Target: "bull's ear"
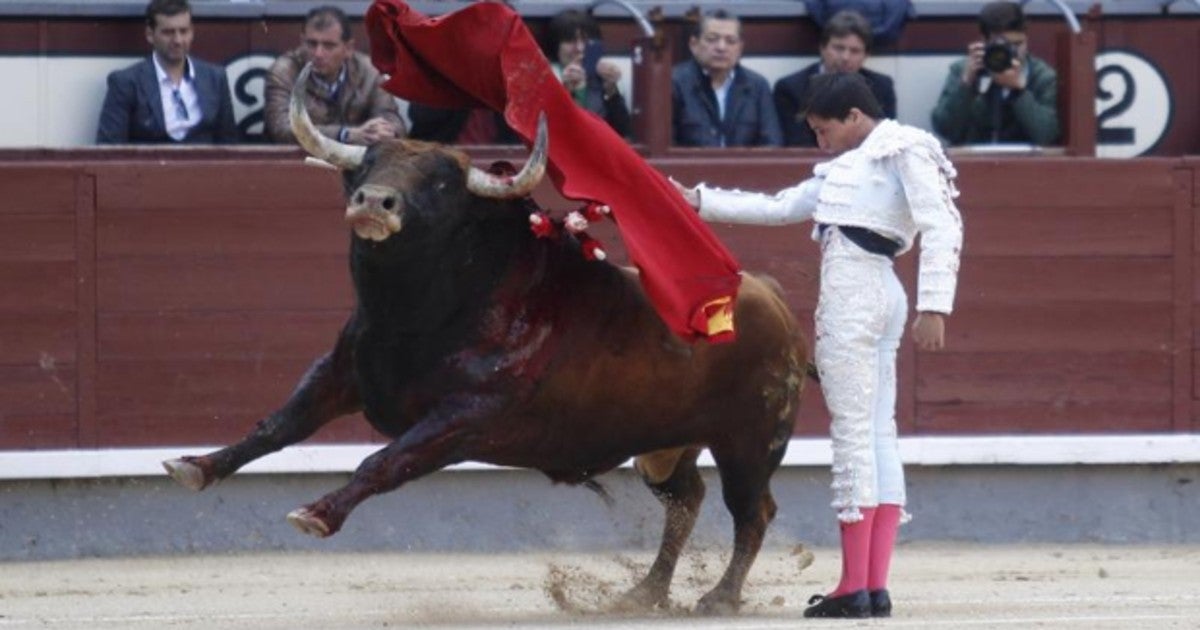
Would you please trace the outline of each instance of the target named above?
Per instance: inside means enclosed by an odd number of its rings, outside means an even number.
[[[375,161],[377,147],[373,147],[368,148],[360,165],[356,168],[347,168],[339,169],[342,176],[344,196],[347,198],[362,185],[366,175],[370,170]]]

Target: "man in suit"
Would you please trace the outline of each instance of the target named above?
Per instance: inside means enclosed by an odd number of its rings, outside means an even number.
[[[673,107],[673,143],[678,146],[718,147],[749,146],[778,146],[782,144],[782,137],[768,81],[761,75],[741,66],[739,62],[743,49],[740,19],[719,8],[702,16],[688,42],[694,59],[677,64],[672,71]]]
[[[884,119],[895,119],[897,102],[892,79],[886,75],[869,70],[863,67],[870,51],[872,40],[871,26],[863,15],[853,10],[843,10],[833,15],[825,24],[819,42],[820,60],[797,72],[779,79],[774,87],[774,97],[786,146],[818,147],[817,140],[805,117],[810,81],[816,75],[827,72],[850,72],[862,75],[882,109]]]
[[[192,58],[188,54],[194,35],[190,5],[186,0],[151,0],[146,9],[146,38],[154,50],[149,57],[125,69],[113,72],[107,77],[108,88],[98,124],[97,142],[103,144],[156,143],[235,143],[238,139],[229,87],[223,68]]]

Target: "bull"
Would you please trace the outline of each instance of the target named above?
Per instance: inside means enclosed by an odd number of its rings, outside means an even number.
[[[342,169],[351,234],[350,263],[357,304],[329,353],[315,360],[283,407],[258,422],[241,441],[211,453],[164,461],[167,472],[185,487],[199,491],[255,459],[305,439],[334,418],[361,411],[373,427],[393,440],[363,461],[346,484],[286,516],[302,532],[323,538],[335,534],[358,503],[457,462],[473,461],[539,470],[555,482],[583,484],[629,460],[666,509],[659,552],[647,574],[620,599],[624,607],[664,606],[679,554],[691,532],[706,490],[696,460],[707,447],[719,470],[723,497],[734,524],[733,554],[721,579],[696,605],[701,612],[733,612],[740,606],[742,585],[777,509],[768,482],[785,454],[803,387],[809,349],[774,280],[744,273],[736,301],[737,340],[727,344],[687,344],[671,333],[648,302],[635,270],[584,258],[574,238],[538,239],[529,229],[529,194],[544,173],[548,138],[543,117],[529,158],[519,173],[503,177],[475,168],[463,152],[429,143],[396,139],[368,148],[344,145],[320,135],[311,122],[296,87],[291,104],[292,127],[302,146],[314,157]],[[295,86],[308,85],[306,69]]]

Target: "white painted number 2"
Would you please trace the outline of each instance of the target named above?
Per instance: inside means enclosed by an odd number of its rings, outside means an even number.
[[[1146,59],[1130,51],[1104,51],[1096,56],[1097,90],[1097,155],[1101,157],[1122,158],[1141,155],[1152,149],[1162,138],[1172,116],[1172,104],[1169,88],[1163,74]]]

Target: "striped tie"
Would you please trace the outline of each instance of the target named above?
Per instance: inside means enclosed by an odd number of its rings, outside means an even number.
[[[178,118],[185,121],[189,119],[189,112],[180,92],[179,88],[173,88],[172,93],[172,98],[175,109],[175,113]]]

